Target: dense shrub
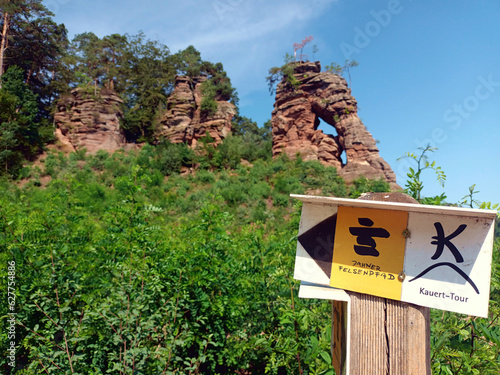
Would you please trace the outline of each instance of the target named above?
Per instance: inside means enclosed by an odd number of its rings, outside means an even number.
[[[193,151],[183,144],[173,144],[165,140],[155,147],[156,152],[155,159],[156,168],[159,168],[165,175],[169,175],[180,172],[182,167],[191,167],[195,156]]]
[[[369,180],[364,177],[359,177],[353,181],[353,185],[349,189],[349,196],[353,198],[357,198],[364,192],[386,192],[390,191],[390,187],[389,183],[382,179],[376,180]]]

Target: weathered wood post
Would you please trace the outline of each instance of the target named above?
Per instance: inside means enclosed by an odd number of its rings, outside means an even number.
[[[424,307],[370,295],[346,291],[351,300],[350,317],[350,359],[350,374],[376,375],[381,374],[421,375],[430,375],[430,308]],[[358,199],[407,203],[418,203],[415,199],[405,194],[399,193],[366,193]],[[333,306],[332,327],[343,325],[348,317],[344,316],[346,310],[341,306],[346,302],[334,301]],[[345,358],[345,341],[343,342],[334,342],[334,353],[332,358]],[[337,374],[342,374],[342,370],[345,365],[341,360],[334,364]]]
[[[377,375],[381,374],[422,375],[430,375],[430,335],[429,308],[414,305],[369,295],[352,292],[347,292],[351,299],[350,330],[350,349],[349,354],[350,374]],[[342,314],[344,301],[333,301],[334,307],[334,327],[342,323],[347,317]],[[346,352],[345,341],[336,341],[333,346],[334,353],[333,358],[342,358],[342,352]],[[337,374],[342,374],[346,362],[336,361],[334,365]]]

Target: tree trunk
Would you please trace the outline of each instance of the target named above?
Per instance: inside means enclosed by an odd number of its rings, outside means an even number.
[[[3,18],[3,25],[2,36],[0,46],[0,90],[2,86],[1,77],[3,76],[4,58],[5,52],[7,48],[7,36],[9,28],[9,14],[5,11]]]
[[[33,73],[34,68],[30,68],[30,70],[28,72],[27,79],[26,77],[25,84],[28,85],[30,80]]]

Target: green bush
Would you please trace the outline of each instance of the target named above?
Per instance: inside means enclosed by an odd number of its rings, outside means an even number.
[[[212,183],[215,181],[215,177],[213,173],[210,171],[204,170],[200,170],[196,172],[196,180],[203,184],[207,184]]]
[[[216,101],[212,98],[208,96],[204,96],[201,101],[200,108],[201,116],[205,118],[208,118],[212,116],[217,112],[218,106]]]
[[[223,189],[221,189],[220,194],[223,199],[230,205],[234,206],[235,205],[241,204],[247,201],[248,197],[246,193],[247,188],[244,184],[233,182]]]
[[[349,189],[349,196],[352,198],[358,198],[362,193],[369,192],[386,192],[390,191],[390,187],[389,183],[382,179],[374,180],[369,180],[364,177],[360,177],[353,180],[352,185]]]
[[[250,198],[257,201],[268,198],[271,194],[271,188],[268,183],[267,183],[263,181],[258,181],[252,184],[249,192]]]
[[[155,147],[156,154],[155,157],[155,167],[161,171],[165,175],[169,175],[179,173],[182,167],[191,167],[195,158],[194,153],[187,145],[181,144],[173,144],[165,140]]]
[[[49,153],[44,161],[44,175],[47,175],[56,178],[59,170],[58,165],[59,167],[59,163],[56,155]]]
[[[100,171],[104,170],[106,161],[109,157],[109,153],[107,151],[103,150],[99,150],[94,154],[87,158],[87,164],[92,168],[98,171]]]
[[[77,150],[76,151],[69,154],[69,157],[70,161],[84,161],[86,158],[86,154],[87,150],[86,148],[82,148]]]
[[[292,193],[297,194],[303,194],[304,190],[303,186],[297,177],[292,175],[282,174],[281,173],[276,176],[273,182],[274,182],[274,190],[279,193],[288,195]]]
[[[290,198],[288,197],[290,196],[277,192],[273,192],[272,195],[273,202],[274,206],[288,206]]]
[[[220,145],[218,145],[213,156],[212,164],[218,168],[227,169],[236,169],[239,165],[242,158],[245,146],[241,137],[227,136]]]

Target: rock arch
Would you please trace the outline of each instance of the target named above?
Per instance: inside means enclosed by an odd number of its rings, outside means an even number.
[[[298,87],[294,88],[284,79],[278,85],[276,92],[276,99],[272,113],[273,157],[285,152],[290,158],[300,154],[304,160],[318,160],[324,164],[336,167],[340,175],[348,181],[361,176],[372,179],[382,178],[391,184],[392,188],[400,188],[396,183],[396,177],[389,164],[380,157],[376,142],[357,115],[357,103],[346,83],[345,79],[335,74],[328,72],[321,72],[320,62],[309,63],[297,63],[294,68],[294,75],[299,83]],[[318,127],[320,119],[332,126],[337,132],[336,136],[325,134]],[[344,165],[341,156],[344,151],[346,156],[346,162]]]

